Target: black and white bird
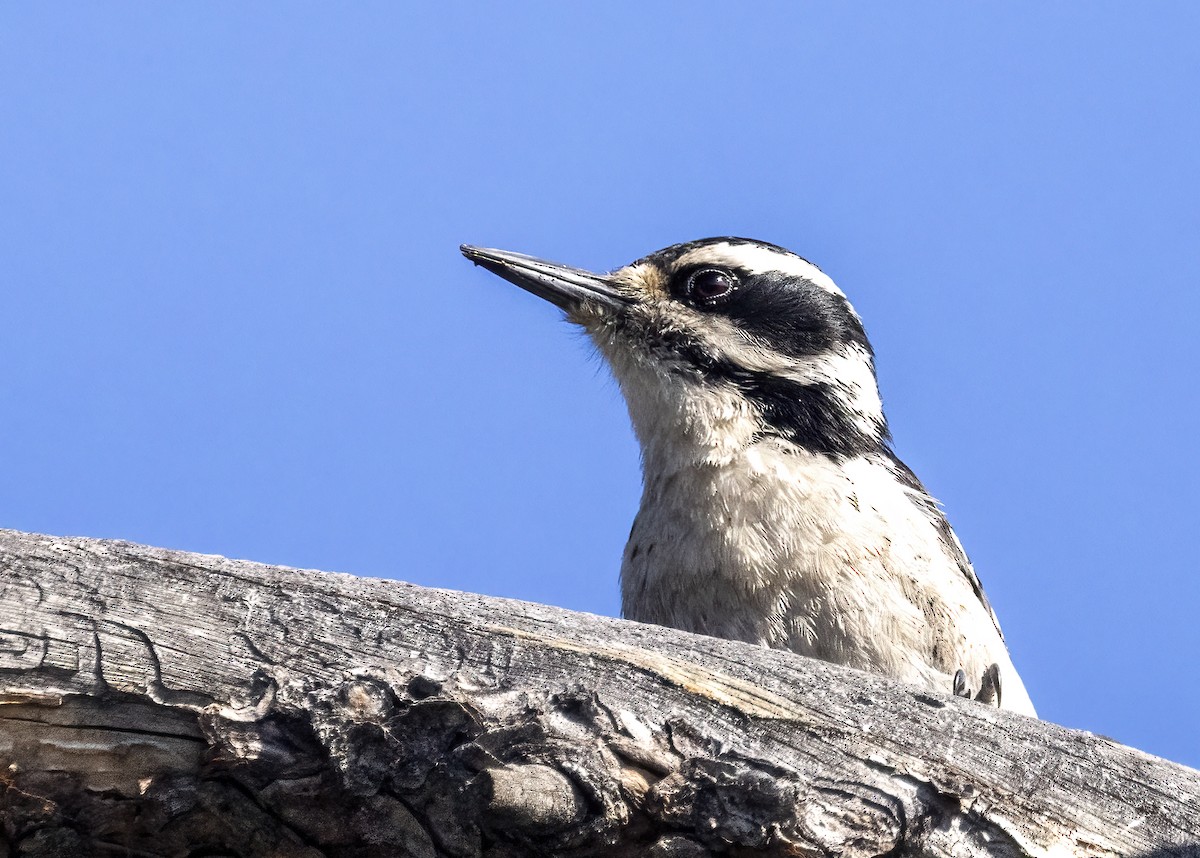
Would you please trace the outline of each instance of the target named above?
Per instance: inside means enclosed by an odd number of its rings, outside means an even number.
[[[463,246],[465,257],[564,310],[569,320],[585,329],[609,364],[623,392],[642,453],[644,495],[622,560],[622,612],[629,619],[783,649],[895,678],[929,689],[959,693],[1033,716],[1034,707],[1010,659],[997,620],[967,557],[938,505],[893,451],[878,391],[872,350],[859,317],[840,289],[815,265],[779,246],[726,236],[674,245],[604,276],[512,252]]]

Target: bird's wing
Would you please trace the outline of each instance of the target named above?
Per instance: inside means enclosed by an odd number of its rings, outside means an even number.
[[[989,615],[998,633],[1003,641],[1003,634],[997,617],[984,591],[982,584],[971,563],[961,543],[937,502],[928,492],[915,474],[889,448],[888,455],[897,476],[910,491],[910,497],[927,515],[934,525],[947,552],[954,560],[967,579]]]

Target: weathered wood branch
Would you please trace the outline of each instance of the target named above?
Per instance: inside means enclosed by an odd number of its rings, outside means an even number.
[[[780,652],[526,603],[108,542],[0,533],[0,855],[274,856],[759,855],[820,856],[1161,856],[1200,853],[1200,773],[1087,734]]]

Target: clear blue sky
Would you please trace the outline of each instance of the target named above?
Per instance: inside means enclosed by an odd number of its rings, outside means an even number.
[[[899,452],[945,504],[1001,617],[1018,665],[1044,717],[1200,766],[1200,578],[1197,574],[1197,316],[1200,309],[1200,5],[1193,3],[546,4],[2,4],[0,16],[0,527],[103,537],[516,597],[614,615],[619,558],[640,493],[637,451],[617,390],[586,343],[548,306],[460,259],[458,243],[489,244],[606,270],[667,244],[713,234],[749,235],[785,245],[818,263],[850,294],[871,332]]]

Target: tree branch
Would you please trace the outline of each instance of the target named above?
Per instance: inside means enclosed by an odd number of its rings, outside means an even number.
[[[1094,736],[778,651],[526,603],[110,542],[0,532],[0,841],[0,856],[102,855],[383,856],[651,855],[908,856],[1155,856],[1200,854],[1200,773]]]

